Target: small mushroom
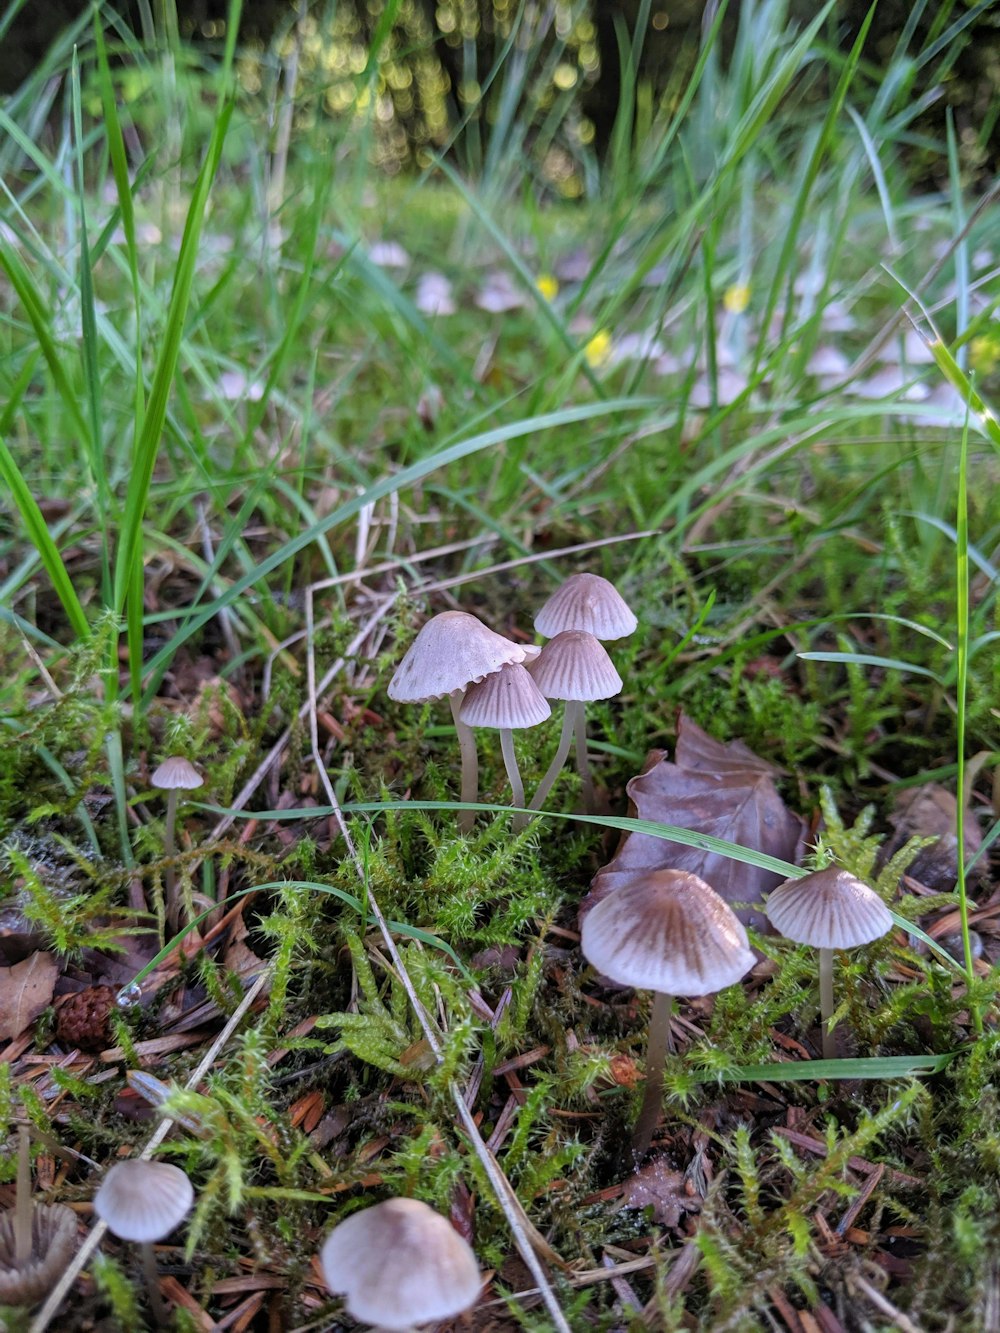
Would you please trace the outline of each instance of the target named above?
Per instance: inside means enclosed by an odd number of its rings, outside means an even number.
[[[445,1218],[420,1201],[396,1197],[356,1212],[337,1225],[323,1243],[319,1262],[331,1293],[344,1295],[346,1310],[354,1318],[397,1333],[421,1324],[449,1320],[471,1307],[480,1293],[482,1281],[474,1251]]]
[[[133,1159],[116,1163],[107,1172],[94,1198],[93,1209],[115,1236],[139,1244],[144,1276],[151,1306],[157,1325],[162,1327],[168,1323],[168,1313],[160,1291],[152,1243],[164,1238],[178,1226],[191,1209],[194,1199],[193,1186],[184,1171],[168,1163]]]
[[[522,662],[526,655],[524,650],[490,629],[469,613],[448,611],[435,616],[425,624],[397,667],[387,689],[389,697],[398,702],[417,704],[448,695],[461,753],[461,800],[464,805],[478,800],[478,759],[474,734],[460,716],[461,705],[467,688],[508,664]],[[476,812],[464,809],[459,814],[458,823],[461,833],[471,832]]]
[[[524,790],[513,747],[512,730],[535,726],[552,715],[550,707],[524,666],[511,663],[469,687],[460,711],[461,720],[469,726],[494,728],[500,731],[501,750],[512,793],[512,805],[524,807],[525,802]],[[512,826],[515,832],[525,828],[528,816],[519,812],[513,816]]]
[[[532,809],[540,809],[565,762],[575,732],[577,764],[583,785],[585,806],[592,813],[596,806],[593,781],[587,757],[585,703],[617,695],[622,690],[622,681],[605,649],[593,634],[578,629],[556,634],[527,667],[540,692],[548,699],[562,700],[565,704],[563,724],[557,751],[530,804]]]
[[[633,634],[638,622],[632,610],[610,582],[602,577],[588,573],[578,573],[567,579],[548,599],[536,616],[534,622],[536,630],[548,639],[564,631],[583,630],[603,641],[615,640]]]
[[[649,1148],[661,1107],[663,1070],[666,1052],[671,1049],[670,1020],[674,995],[697,996],[713,993],[737,982],[754,964],[746,931],[727,903],[706,883],[691,872],[669,869],[644,874],[602,899],[584,918],[581,931],[581,951],[598,972],[620,984],[655,991],[650,1023],[644,1099],[633,1137],[633,1150],[637,1159]]]
[[[790,940],[818,948],[823,1058],[836,1059],[835,1031],[829,1025],[834,1010],[833,953],[834,949],[851,949],[870,942],[887,933],[893,923],[892,916],[878,895],[866,884],[844,870],[831,866],[802,877],[786,881],[773,890],[766,901],[765,913],[776,930]]]
[[[32,1199],[28,1128],[22,1123],[19,1127],[18,1164],[15,1208],[0,1214],[0,1305],[29,1306],[36,1303],[51,1290],[78,1247],[76,1216],[64,1205],[35,1205]]]
[[[150,778],[153,787],[168,792],[164,852],[165,856],[170,863],[175,855],[175,831],[179,791],[198,790],[203,784],[203,779],[192,763],[184,757],[174,756],[162,761]],[[166,902],[165,907],[167,926],[172,935],[177,931],[180,921],[180,904],[177,892],[176,873],[173,865],[168,863],[165,873]]]

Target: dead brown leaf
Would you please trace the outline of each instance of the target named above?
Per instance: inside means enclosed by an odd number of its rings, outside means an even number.
[[[958,877],[957,841],[956,830],[957,805],[956,796],[938,783],[928,783],[903,792],[896,799],[894,812],[888,816],[895,832],[883,850],[883,858],[887,859],[913,836],[937,838],[937,843],[921,850],[909,867],[908,874],[935,892],[947,892],[954,888]],[[965,859],[970,860],[981,846],[982,835],[971,811],[966,808],[964,822]]]
[[[738,741],[718,743],[682,714],[679,719],[674,762],[669,762],[661,752],[652,752],[643,772],[630,780],[626,789],[639,817],[704,833],[795,863],[801,858],[806,824],[788,809],[775,788],[774,777],[781,771]],[[757,903],[782,880],[780,875],[723,856],[640,833],[625,834],[612,860],[596,874],[584,911],[637,874],[670,867],[698,874],[730,903]],[[765,933],[771,929],[762,913],[746,908],[737,911],[742,920]]]
[[[654,1220],[663,1225],[676,1228],[684,1212],[699,1210],[702,1201],[686,1189],[683,1172],[672,1169],[666,1160],[661,1157],[654,1159],[625,1181],[621,1198],[621,1206],[631,1208],[652,1207]]]
[[[44,1009],[51,1003],[59,970],[55,955],[44,952],[36,952],[10,968],[0,968],[0,1041],[15,1038],[25,1031]]]

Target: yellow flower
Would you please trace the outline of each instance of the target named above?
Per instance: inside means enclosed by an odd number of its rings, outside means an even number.
[[[739,283],[728,286],[723,295],[723,304],[726,311],[735,314],[743,313],[747,309],[750,299],[750,289],[748,285]]]
[[[989,375],[995,370],[1000,362],[1000,332],[991,331],[972,339],[970,345],[970,364],[973,370],[982,375]]]
[[[591,368],[597,368],[601,366],[607,361],[611,351],[612,343],[612,335],[607,329],[600,329],[589,339],[585,346],[585,357]]]
[[[557,279],[552,275],[543,273],[537,278],[536,285],[538,290],[546,300],[551,302],[555,297],[559,290],[559,284]]]

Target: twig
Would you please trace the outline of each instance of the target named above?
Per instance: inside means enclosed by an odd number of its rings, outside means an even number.
[[[29,1327],[29,1333],[44,1333],[82,1270],[103,1239],[107,1229],[105,1221],[97,1221],[77,1253]],[[228,1021],[213,1042],[185,1086],[188,1091],[196,1088],[214,1064],[218,1055],[270,978],[273,964],[268,965],[247,992]],[[157,1128],[139,1156],[139,1160],[150,1160],[173,1126],[173,1122],[166,1118]]]
[[[853,1274],[850,1279],[850,1285],[866,1298],[881,1313],[893,1320],[895,1327],[903,1333],[923,1333],[922,1329],[899,1309],[871,1284],[859,1274]]]

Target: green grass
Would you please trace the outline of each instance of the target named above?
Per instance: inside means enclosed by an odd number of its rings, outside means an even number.
[[[580,45],[575,28],[528,40],[527,9],[474,77],[490,115],[466,109],[421,175],[382,176],[370,163],[389,144],[377,97],[399,59],[407,6],[389,5],[341,115],[321,114],[327,82],[309,33],[255,57],[238,39],[239,4],[232,3],[223,48],[190,50],[169,29],[140,42],[103,7],[57,40],[35,76],[0,109],[0,470],[9,499],[0,524],[0,829],[4,903],[86,980],[98,944],[146,989],[107,1037],[126,1057],[100,1074],[87,1057],[50,1073],[59,1105],[43,1100],[24,1060],[0,1066],[0,1125],[23,1103],[37,1127],[103,1164],[150,1133],[121,1112],[124,1070],[178,1023],[162,968],[163,808],[148,775],[165,752],[195,757],[207,776],[174,868],[194,912],[217,898],[242,911],[243,947],[271,965],[264,1009],[224,1046],[205,1082],[185,1091],[202,1048],[180,1046],[154,1065],[186,1127],[167,1148],[195,1177],[200,1199],[176,1271],[215,1319],[229,1308],[213,1286],[254,1266],[275,1278],[285,1325],[337,1317],[308,1264],[327,1227],[359,1203],[405,1191],[472,1220],[478,1257],[498,1271],[491,1298],[534,1285],[511,1258],[533,1227],[570,1267],[548,1264],[548,1306],[512,1297],[503,1316],[515,1327],[771,1328],[778,1301],[833,1310],[846,1326],[892,1327],[858,1283],[880,1257],[897,1256],[885,1297],[924,1329],[985,1325],[997,1263],[996,984],[971,958],[988,854],[960,858],[958,887],[925,898],[897,883],[913,850],[879,868],[894,796],[932,777],[988,808],[996,749],[998,460],[995,262],[975,258],[996,233],[995,200],[964,196],[959,137],[918,145],[936,156],[940,193],[916,193],[905,168],[919,108],[912,80],[947,78],[970,16],[947,7],[922,50],[914,17],[884,70],[858,36],[849,52],[833,45],[834,5],[797,24],[775,0],[743,5],[724,59],[721,12],[660,100],[635,74],[649,6],[621,41],[622,103],[604,159],[579,134],[580,97],[552,80]],[[624,786],[651,748],[672,747],[678,708],[720,739],[737,738],[783,767],[782,796],[808,820],[822,810],[826,848],[888,898],[900,930],[838,965],[839,1020],[852,1045],[838,1069],[808,1061],[818,1006],[809,951],[761,936],[768,977],[682,1011],[688,1043],[667,1062],[663,1147],[699,1202],[672,1228],[617,1204],[640,1086],[646,997],[601,989],[576,948],[576,905],[624,830]],[[472,838],[454,833],[455,733],[437,705],[405,709],[385,697],[387,676],[427,614],[456,602],[503,632],[530,632],[534,609],[576,567],[611,576],[635,605],[641,628],[612,650],[626,689],[592,713],[592,750],[613,814],[578,818],[576,777],[559,779],[548,817],[511,839],[500,757],[481,744],[483,806]],[[931,389],[951,385],[970,413],[935,425],[922,403],[858,397],[880,354],[915,324],[934,359],[914,369]],[[183,962],[188,998],[231,1014],[245,988],[236,947]],[[131,1258],[111,1250],[72,1308],[135,1327]],[[588,1277],[603,1258],[649,1260],[627,1278],[648,1316],[621,1314],[614,1286]],[[530,791],[557,745],[559,718],[515,739]],[[417,309],[415,277],[432,268],[452,278],[459,310],[444,318]],[[524,306],[492,315],[471,299],[491,272],[505,272]],[[886,1169],[846,1241],[828,1234],[868,1180],[856,1158]],[[549,299],[536,282],[582,246],[590,267]],[[851,367],[829,386],[807,369],[814,351],[835,340]],[[344,656],[317,695],[326,788],[315,767],[308,684]],[[645,355],[601,361],[601,335],[645,337]],[[958,962],[925,927],[957,911],[963,939]],[[407,248],[408,269],[379,268],[367,250],[383,237]],[[94,1178],[74,1164],[57,1192],[72,1203],[92,1198]],[[51,1008],[39,1019],[34,1046],[45,1052],[55,1030]],[[570,162],[579,197],[567,198],[552,163]],[[332,1137],[305,1128],[311,1094]],[[288,157],[269,129],[292,114]],[[230,398],[225,372],[257,388]],[[332,822],[342,808],[355,856]],[[848,305],[853,328],[825,328]]]

